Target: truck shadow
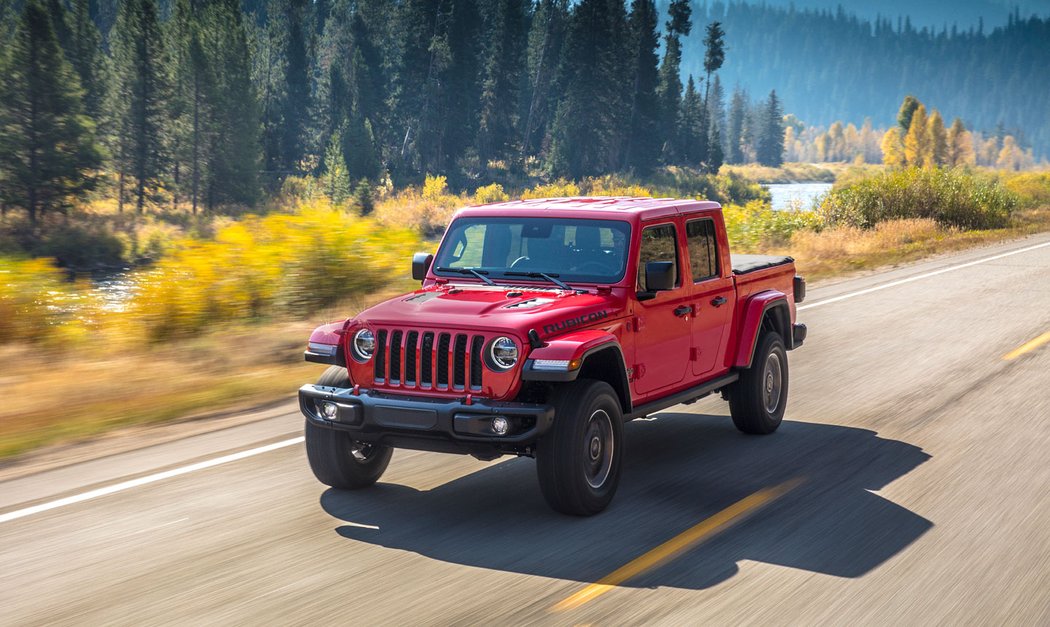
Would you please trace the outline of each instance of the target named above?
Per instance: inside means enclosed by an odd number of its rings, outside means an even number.
[[[338,527],[337,532],[347,539],[414,552],[434,559],[472,566],[590,583],[748,495],[792,478],[802,478],[802,484],[753,516],[651,572],[624,584],[637,587],[665,586],[695,589],[710,587],[735,575],[740,560],[754,560],[842,577],[859,577],[896,555],[933,526],[930,521],[873,493],[925,462],[930,456],[914,445],[879,437],[870,430],[802,422],[785,422],[775,436],[751,437],[739,434],[726,416],[664,413],[653,420],[626,424],[627,457],[620,490],[610,508],[594,518],[580,519],[550,512],[538,489],[533,461],[522,458],[495,465],[426,491],[385,483],[361,492],[325,491],[320,499],[323,509],[336,518],[353,523]],[[356,525],[378,525],[378,530]]]

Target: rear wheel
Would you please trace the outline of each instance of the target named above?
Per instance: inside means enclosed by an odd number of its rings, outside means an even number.
[[[750,434],[768,434],[774,432],[781,424],[786,407],[788,392],[788,365],[785,345],[779,333],[768,331],[760,337],[750,367],[741,372],[739,380],[734,384],[729,394],[730,411],[734,423],[740,431]]]
[[[319,481],[333,488],[346,489],[358,489],[372,485],[380,478],[387,467],[393,453],[390,447],[356,441],[350,437],[349,433],[319,426],[307,420],[305,424],[305,439],[307,455],[311,469]],[[344,367],[334,366],[328,369],[318,381],[317,385],[345,388],[352,387]]]
[[[550,431],[537,443],[536,460],[541,490],[548,504],[557,511],[571,515],[586,516],[597,514],[609,505],[617,489],[622,469],[623,445],[623,422],[620,406],[614,391],[606,382],[589,380],[581,380],[558,389],[553,400],[555,411],[554,423]]]

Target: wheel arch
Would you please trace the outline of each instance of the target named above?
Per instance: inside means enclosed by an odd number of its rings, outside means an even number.
[[[533,350],[526,361],[522,373],[522,379],[526,381],[545,381],[555,383],[567,383],[582,379],[592,379],[604,381],[613,388],[620,403],[623,415],[629,415],[633,409],[626,364],[621,347],[615,336],[604,331],[589,330],[569,334],[549,342],[546,346]],[[536,360],[580,361],[579,367],[563,371],[537,370]]]
[[[762,331],[776,331],[782,338],[788,350],[793,349],[793,339],[790,308],[786,295],[776,290],[766,290],[748,299],[742,319],[741,333],[732,366],[740,368],[750,367]]]

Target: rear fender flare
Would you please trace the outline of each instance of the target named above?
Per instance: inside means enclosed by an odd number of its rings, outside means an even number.
[[[739,339],[731,366],[739,368],[746,368],[750,367],[764,320],[769,318],[770,322],[781,335],[788,348],[792,348],[793,337],[791,333],[791,324],[789,304],[785,294],[776,290],[767,290],[750,297],[744,307]]]

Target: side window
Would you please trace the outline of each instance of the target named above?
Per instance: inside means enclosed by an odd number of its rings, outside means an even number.
[[[647,227],[642,230],[637,283],[639,291],[648,291],[645,282],[645,263],[656,261],[669,261],[675,264],[675,285],[680,286],[680,273],[679,258],[675,227],[670,224]]]
[[[689,251],[691,270],[694,283],[712,278],[719,275],[717,248],[714,221],[710,219],[700,219],[687,222],[686,227],[687,243]]]

